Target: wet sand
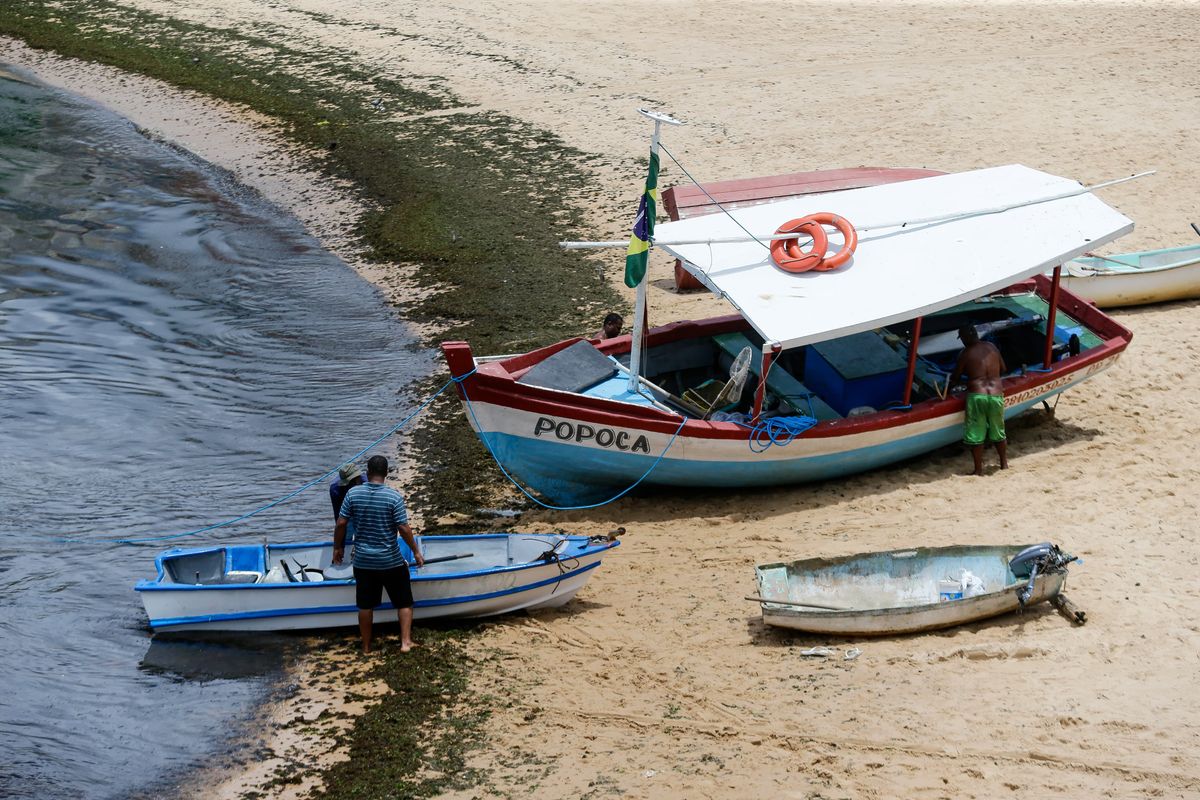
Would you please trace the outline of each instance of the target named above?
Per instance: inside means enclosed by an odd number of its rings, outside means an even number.
[[[631,532],[577,600],[561,611],[499,620],[474,641],[480,653],[499,653],[495,671],[474,675],[477,690],[511,699],[488,723],[493,747],[475,760],[492,771],[491,785],[463,795],[686,797],[996,797],[1037,789],[1065,797],[1194,796],[1200,789],[1200,704],[1192,690],[1200,667],[1200,588],[1192,496],[1198,475],[1190,444],[1200,427],[1196,302],[1114,313],[1136,336],[1119,365],[1063,397],[1053,418],[1037,412],[1010,427],[1010,471],[969,478],[969,456],[952,450],[839,482],[757,492],[668,494],[628,499],[594,512],[526,514],[523,529],[601,531],[622,523]],[[266,7],[243,0],[204,0],[181,12],[165,1],[138,0],[139,7],[244,26],[264,18],[293,34],[380,64],[399,54],[445,81],[469,103],[509,113],[597,155],[594,239],[623,237],[633,215],[649,132],[633,108],[649,104],[690,121],[664,141],[701,181],[866,164],[954,170],[1017,162],[1092,183],[1152,168],[1158,175],[1102,191],[1102,198],[1136,220],[1136,231],[1104,252],[1173,246],[1195,240],[1186,223],[1200,220],[1200,89],[1197,4],[1063,3],[960,5],[718,3],[512,4],[486,0],[400,8],[373,0],[333,4],[292,0]],[[1090,616],[1078,629],[1048,608],[942,633],[855,643],[776,633],[763,627],[749,595],[755,563],[917,545],[1028,542],[1051,539],[1084,558],[1068,582],[1068,593]],[[668,260],[652,258],[651,317],[660,322],[726,312],[718,299],[673,293]],[[217,164],[231,165],[259,136],[223,138],[205,150],[206,127],[144,122],[151,109],[113,107]],[[75,91],[103,93],[76,79],[101,72],[72,66],[65,73]],[[804,657],[799,651],[816,644],[836,649],[833,657]],[[680,181],[678,169],[665,159],[662,185]],[[617,283],[620,253],[600,257]],[[303,11],[322,11],[348,24],[330,25]],[[147,84],[127,80],[126,91],[135,99]],[[287,174],[287,164],[271,164],[263,173]],[[319,199],[299,204],[321,216]]]

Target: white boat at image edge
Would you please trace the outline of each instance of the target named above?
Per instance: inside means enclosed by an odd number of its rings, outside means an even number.
[[[1056,597],[1062,591],[1069,563],[1076,560],[1051,543],[1033,545],[936,547],[867,553],[837,558],[814,558],[755,567],[759,596],[747,599],[760,602],[764,624],[813,633],[847,636],[879,636],[915,633],[970,623],[1018,610]]]
[[[287,544],[228,545],[168,550],[156,556],[157,578],[138,582],[134,588],[140,595],[153,631],[272,631],[357,626],[356,589],[348,554],[344,565],[332,566],[332,542]],[[426,565],[411,568],[415,619],[485,617],[525,609],[549,608],[564,605],[585,585],[605,553],[620,544],[614,535],[593,537],[555,534],[493,533],[489,534],[418,537]],[[395,611],[385,594],[385,603],[375,610],[375,622],[395,621]]]
[[[1101,308],[1122,307],[1200,298],[1200,244],[1103,256],[1096,255],[1081,256],[1068,263],[1062,277],[1062,287]]]

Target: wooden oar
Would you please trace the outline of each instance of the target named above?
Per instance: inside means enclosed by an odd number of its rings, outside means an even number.
[[[424,560],[424,565],[446,562],[460,559],[473,557],[474,553],[461,553],[463,554],[450,555],[432,558]],[[414,566],[414,563],[410,562],[408,566]]]
[[[1086,613],[1077,607],[1065,594],[1060,593],[1051,598],[1051,603],[1066,617],[1074,623],[1081,625],[1086,623]]]
[[[757,596],[745,596],[745,600],[762,603],[770,603],[772,604],[835,611],[848,611],[853,609],[841,606],[826,605],[813,603],[809,602],[805,603],[765,598]]]

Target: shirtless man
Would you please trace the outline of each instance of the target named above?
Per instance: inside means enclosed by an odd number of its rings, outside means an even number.
[[[623,326],[623,318],[615,312],[611,312],[604,317],[602,329],[593,337],[602,340],[615,338],[621,335],[621,331]]]
[[[1006,438],[1004,423],[1004,401],[1001,377],[1007,370],[998,348],[991,344],[980,340],[974,326],[964,325],[957,334],[965,346],[949,379],[949,386],[954,387],[963,376],[967,378],[966,417],[963,441],[971,450],[974,461],[974,475],[983,475],[982,462],[985,441],[994,445],[1000,460],[1000,469],[1007,469]]]

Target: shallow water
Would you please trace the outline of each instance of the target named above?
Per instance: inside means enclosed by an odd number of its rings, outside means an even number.
[[[430,362],[375,291],[307,236],[298,224],[205,165],[139,135],[127,121],[57,91],[4,77],[0,71],[0,642],[0,754],[0,797],[120,797],[156,791],[227,743],[234,722],[249,717],[299,638],[207,643],[152,642],[133,583],[152,574],[153,555],[171,544],[329,538],[333,516],[322,486],[251,520],[177,542],[136,546],[105,543],[106,539],[182,532],[249,511],[314,478],[386,431],[411,404],[406,387]]]

